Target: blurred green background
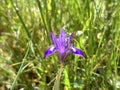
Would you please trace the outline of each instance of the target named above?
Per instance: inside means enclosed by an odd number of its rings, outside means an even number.
[[[60,64],[56,54],[53,55],[45,59],[43,57],[45,51],[52,43],[50,37],[50,32],[53,32],[57,37],[61,29],[64,28],[67,34],[73,33],[73,37],[72,44],[83,51],[85,55],[85,59],[71,54],[67,56],[67,57],[64,63],[64,66],[61,78],[60,90],[115,90],[120,89],[120,61],[119,63],[120,57],[120,0],[0,0],[0,90],[51,90],[53,86],[55,77],[59,68]]]

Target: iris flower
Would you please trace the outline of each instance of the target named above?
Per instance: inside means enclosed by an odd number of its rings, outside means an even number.
[[[58,37],[57,39],[56,37],[52,32],[50,33],[51,37],[51,39],[54,45],[52,45],[45,51],[44,58],[45,58],[51,55],[56,52],[58,56],[61,63],[63,63],[65,58],[68,54],[69,52],[70,54],[70,52],[79,56],[84,57],[84,56],[83,52],[79,49],[75,47],[70,45],[72,40],[72,33],[69,37],[67,41],[67,39],[66,34],[64,30],[63,28],[60,32],[59,36]]]

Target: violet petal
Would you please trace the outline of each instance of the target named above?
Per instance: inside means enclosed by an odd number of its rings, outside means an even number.
[[[72,34],[71,34],[68,39],[67,47],[69,47],[72,40]]]
[[[50,46],[45,52],[44,57],[45,58],[51,55],[52,54],[56,51],[56,48],[54,46]]]
[[[55,47],[59,47],[58,46],[57,40],[55,36],[51,31],[50,36],[51,34],[51,39],[52,41],[55,46]]]
[[[74,47],[70,47],[71,52],[74,54],[78,55],[82,57],[84,57],[84,55],[82,51],[82,50],[79,49]]]
[[[66,40],[66,34],[63,28],[60,32],[59,37],[58,36],[59,40],[61,46],[65,46]]]

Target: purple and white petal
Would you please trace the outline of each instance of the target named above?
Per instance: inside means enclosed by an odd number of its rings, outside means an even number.
[[[72,35],[71,33],[68,39],[67,47],[69,47],[72,40]]]
[[[45,52],[44,57],[45,58],[51,55],[52,54],[56,51],[56,48],[54,46],[50,46]]]
[[[51,35],[51,39],[53,43],[55,46],[56,47],[58,47],[57,40],[54,34],[51,32],[50,35]]]
[[[82,57],[84,57],[84,55],[82,51],[82,50],[79,49],[71,46],[70,49],[72,53],[78,55]]]
[[[61,46],[65,46],[66,40],[66,34],[63,28],[60,32],[59,37],[58,38]]]

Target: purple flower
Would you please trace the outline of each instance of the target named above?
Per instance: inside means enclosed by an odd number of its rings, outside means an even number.
[[[48,57],[49,56],[55,52],[57,53],[60,61],[62,64],[64,61],[64,60],[68,53],[72,52],[72,53],[82,57],[84,57],[84,56],[83,52],[79,49],[75,47],[70,45],[70,44],[72,40],[72,33],[69,37],[67,41],[66,38],[67,40],[66,35],[66,34],[64,30],[63,28],[60,32],[60,33],[59,35],[57,39],[54,34],[52,32],[50,33],[52,41],[54,45],[52,45],[45,51],[44,58]]]

